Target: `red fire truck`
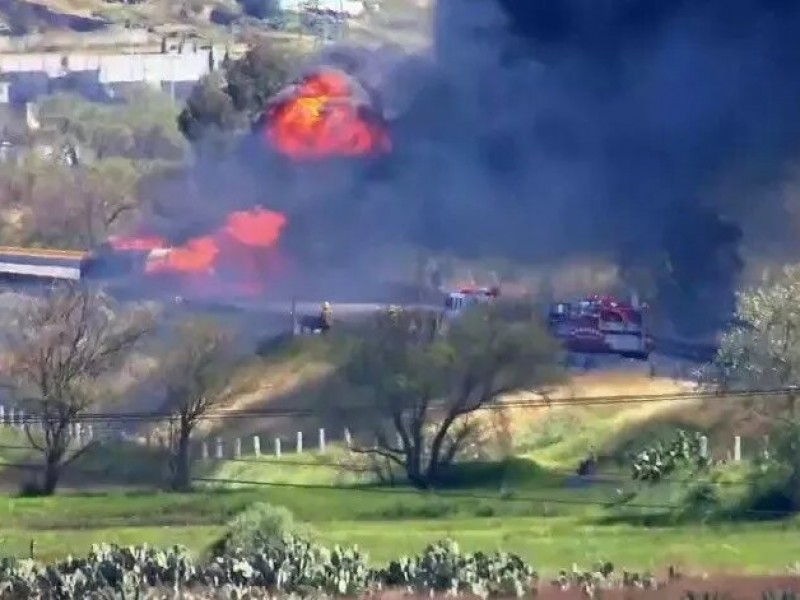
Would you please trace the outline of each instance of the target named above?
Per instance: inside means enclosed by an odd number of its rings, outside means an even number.
[[[548,318],[548,324],[553,334],[564,342],[566,349],[571,352],[593,354],[614,354],[639,360],[647,360],[654,347],[653,341],[646,328],[644,310],[638,304],[622,301],[610,296],[594,295],[576,302],[559,302],[551,306]]]

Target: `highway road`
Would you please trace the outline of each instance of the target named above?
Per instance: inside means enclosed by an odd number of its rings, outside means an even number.
[[[648,373],[652,371],[659,375],[688,379],[694,379],[699,367],[713,358],[713,348],[656,339],[656,350],[647,361],[639,361],[611,355],[572,355],[574,371],[590,370],[617,371],[636,373]],[[168,312],[173,313],[196,310],[201,313],[211,313],[225,320],[229,319],[242,333],[242,337],[252,337],[254,342],[272,334],[288,331],[291,327],[292,301],[262,301],[255,299],[207,300],[177,299],[167,308]],[[364,316],[385,309],[387,305],[380,303],[336,302],[332,304],[334,319]],[[0,294],[0,316],[10,317],[11,313],[30,300],[30,295],[8,291]],[[318,314],[321,308],[322,301],[297,301],[294,306],[297,316]],[[437,311],[442,307],[430,304],[405,305],[405,307]],[[243,312],[248,318],[242,319]]]

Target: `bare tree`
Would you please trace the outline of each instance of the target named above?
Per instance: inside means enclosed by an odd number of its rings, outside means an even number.
[[[166,358],[164,369],[165,397],[165,409],[170,415],[170,456],[171,487],[178,492],[188,490],[191,485],[191,437],[198,424],[212,409],[225,403],[234,392],[235,357],[231,349],[232,336],[212,321],[196,318],[181,322],[177,327],[177,336]]]
[[[459,319],[444,332],[440,331],[431,315],[417,312],[388,313],[379,316],[366,336],[357,342],[350,361],[343,370],[345,378],[363,392],[366,402],[358,413],[367,426],[371,437],[367,445],[352,443],[353,452],[378,455],[403,470],[411,484],[424,489],[440,481],[445,472],[478,432],[480,422],[475,412],[494,403],[505,393],[555,383],[560,377],[557,344],[538,323],[529,319],[522,321],[513,319],[498,306],[478,307]]]
[[[107,399],[114,373],[119,373],[129,355],[150,329],[151,319],[149,314],[140,310],[121,310],[105,295],[76,284],[58,284],[47,290],[43,297],[35,299],[20,312],[11,332],[12,357],[9,371],[17,394],[31,408],[34,422],[26,425],[26,434],[31,444],[43,457],[42,481],[38,483],[38,492],[48,495],[54,493],[66,468],[83,454],[90,446],[73,436],[74,425],[102,399]]]

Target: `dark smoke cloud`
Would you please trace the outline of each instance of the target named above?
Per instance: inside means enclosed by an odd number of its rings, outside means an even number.
[[[695,319],[682,318],[684,324],[698,328],[729,308],[740,263],[735,253],[741,236],[737,223],[745,223],[753,212],[780,212],[783,207],[764,193],[764,186],[781,180],[788,161],[797,155],[800,130],[800,3],[781,0],[496,0],[451,0],[438,3],[436,29],[436,59],[443,82],[428,98],[419,112],[434,110],[434,116],[413,111],[406,115],[412,146],[436,138],[440,194],[426,214],[430,235],[465,250],[485,244],[502,253],[544,260],[567,254],[598,253],[620,260],[624,267],[648,266],[658,277],[662,303],[675,315],[693,314]],[[736,195],[715,193],[733,177],[737,182]],[[786,234],[774,228],[754,233],[765,241]]]
[[[787,165],[797,156],[800,136],[800,2],[784,0],[440,0],[436,12],[433,55],[407,57],[394,50],[332,49],[314,58],[308,68],[331,63],[355,76],[390,122],[395,151],[387,159],[335,161],[315,166],[294,165],[266,151],[256,135],[230,165],[200,168],[196,187],[215,198],[214,220],[229,207],[261,202],[290,213],[286,247],[301,260],[320,265],[368,263],[371,250],[400,240],[470,256],[485,254],[542,262],[591,254],[616,260],[630,271],[643,267],[657,278],[658,302],[689,329],[700,330],[729,309],[741,264],[738,253],[743,227],[756,216],[770,227],[747,231],[750,246],[783,239],[780,197],[767,191],[781,182]]]

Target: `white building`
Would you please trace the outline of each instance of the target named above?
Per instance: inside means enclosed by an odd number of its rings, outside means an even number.
[[[218,66],[224,54],[224,49],[217,48],[178,53],[148,54],[30,53],[26,54],[0,54],[0,79],[3,83],[0,93],[0,102],[19,104],[34,100],[39,96],[51,93],[59,88],[59,84],[69,80],[80,88],[87,96],[104,95],[114,95],[114,88],[121,88],[134,83],[144,83],[175,91],[176,86],[189,89],[202,77]]]

